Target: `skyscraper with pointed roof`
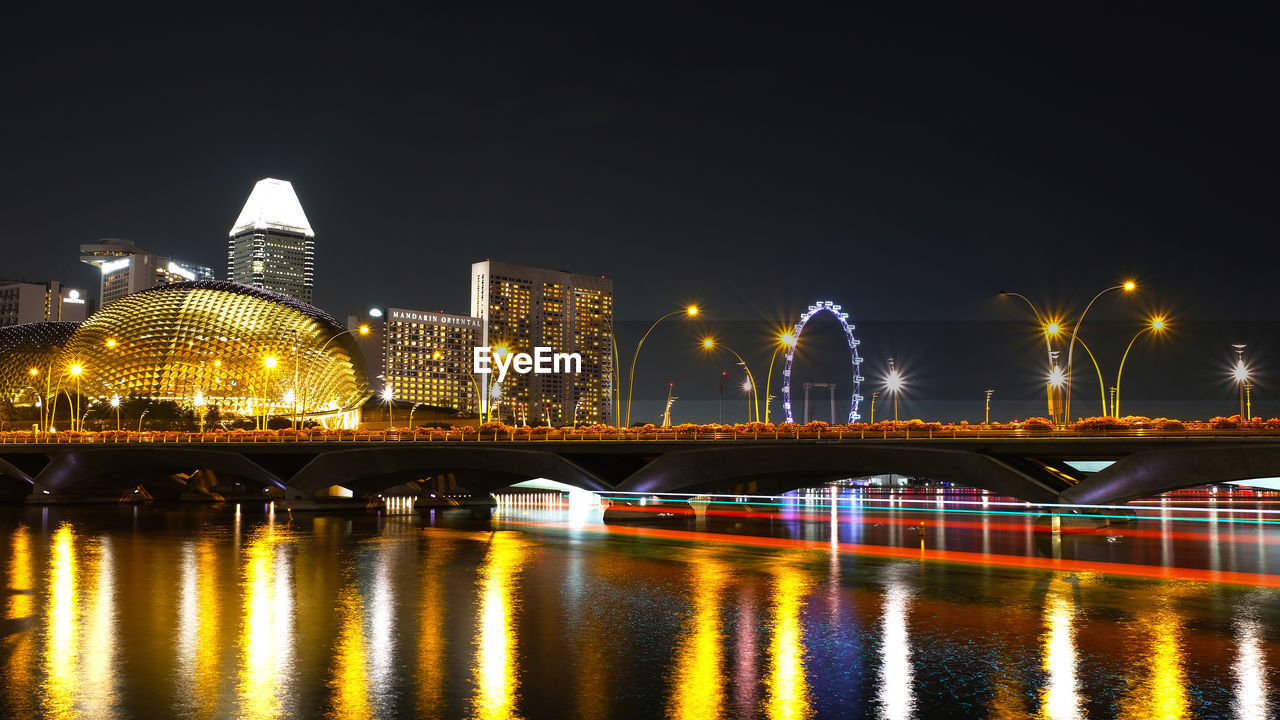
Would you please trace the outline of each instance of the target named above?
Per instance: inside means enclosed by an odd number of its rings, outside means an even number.
[[[264,288],[290,296],[307,303],[313,303],[314,233],[290,182],[267,177],[257,182],[229,234],[228,253],[228,278],[231,282]]]

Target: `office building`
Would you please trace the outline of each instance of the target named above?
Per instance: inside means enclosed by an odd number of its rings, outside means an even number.
[[[308,303],[312,302],[313,290],[314,233],[290,182],[268,178],[257,182],[229,234],[227,269],[227,279],[232,282],[271,290]]]
[[[85,289],[68,288],[58,281],[34,282],[10,281],[0,281],[0,327],[41,322],[78,322],[86,319],[88,307]]]
[[[465,413],[478,413],[477,386],[470,373],[473,353],[482,333],[482,321],[475,317],[392,307],[361,316],[349,316],[348,329],[354,330],[365,324],[371,331],[360,338],[365,350],[366,368],[376,394],[375,401],[385,401],[387,388],[396,404],[418,404]]]
[[[578,353],[582,360],[580,373],[523,374],[509,373],[502,384],[495,388],[496,375],[488,376],[489,384],[482,388],[483,403],[505,422],[554,425],[613,424],[613,285],[611,279],[485,260],[472,265],[472,315],[483,321],[480,345],[494,347],[506,345],[511,351],[531,353],[534,347],[549,347],[553,353]]]
[[[214,274],[211,268],[168,258],[140,248],[130,241],[116,238],[106,238],[94,243],[80,245],[80,258],[82,262],[98,267],[101,275],[98,298],[98,306],[103,306],[131,294],[170,283],[214,279]]]

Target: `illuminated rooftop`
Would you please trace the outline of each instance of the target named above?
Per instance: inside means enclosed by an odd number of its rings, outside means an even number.
[[[314,237],[314,233],[290,182],[271,178],[266,178],[257,182],[229,234],[233,236],[247,229],[277,229],[292,232],[301,233],[307,237]]]

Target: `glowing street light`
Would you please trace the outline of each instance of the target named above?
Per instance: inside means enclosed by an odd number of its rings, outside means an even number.
[[[798,343],[798,339],[793,330],[787,330],[780,333],[776,341],[774,350],[772,354],[766,381],[766,401],[764,422],[768,423],[770,415],[771,393],[771,381],[772,371],[778,352],[784,348],[790,349],[795,347]]]
[[[1158,316],[1150,319],[1146,325],[1134,335],[1123,354],[1118,370],[1114,387],[1114,396],[1112,417],[1120,418],[1119,406],[1121,378],[1127,356],[1137,339],[1145,333],[1150,332],[1157,334],[1163,333],[1167,327],[1167,321],[1164,317]]]
[[[691,304],[682,309],[670,312],[657,319],[644,334],[636,346],[629,372],[627,405],[625,417],[625,424],[629,428],[635,369],[639,353],[645,341],[651,332],[664,320],[676,315],[683,315],[690,318],[696,317],[701,309],[695,304]]]
[[[77,430],[79,426],[78,423],[82,423],[80,416],[80,376],[83,372],[83,367],[79,364],[73,364],[68,368],[68,372],[76,379],[76,395],[71,426],[73,432]]]
[[[757,422],[759,419],[759,408],[758,393],[754,379],[749,367],[743,358],[735,351],[726,345],[720,344],[713,338],[708,336],[701,341],[701,345],[704,351],[711,351],[719,348],[731,353],[745,370],[747,375],[747,381],[751,387],[747,388],[744,384],[744,390],[748,391],[752,393],[753,405],[755,409],[755,415]],[[750,411],[748,414],[748,421],[750,421]]]
[[[1251,419],[1251,399],[1249,395],[1251,388],[1249,381],[1249,370],[1243,359],[1244,351],[1247,346],[1246,344],[1232,344],[1237,356],[1237,362],[1232,371],[1232,378],[1240,387],[1240,417],[1245,420]]]
[[[384,386],[381,396],[382,400],[387,403],[388,413],[388,430],[391,426],[393,417],[392,412],[392,404],[394,400],[394,395],[392,386],[389,383]]]
[[[354,329],[350,329],[337,333],[331,337],[323,344],[317,352],[318,356],[323,357],[323,353],[333,341],[340,337],[355,333],[365,337],[371,333],[370,325],[363,324]],[[304,389],[301,395],[301,409],[300,414],[303,419],[306,416],[311,387],[310,378],[312,367],[309,363],[305,381],[302,386]]]
[[[1074,345],[1077,339],[1079,328],[1088,311],[1097,299],[1112,291],[1121,290],[1127,293],[1135,291],[1137,287],[1136,281],[1126,280],[1122,284],[1106,288],[1093,297],[1083,310],[1071,331],[1071,340],[1068,347],[1068,355],[1067,359],[1065,397],[1063,407],[1064,422],[1069,421],[1071,416],[1072,364]],[[1105,390],[1103,390],[1103,409],[1105,415]]]
[[[885,378],[885,387],[886,391],[893,396],[894,416],[895,428],[899,420],[898,407],[898,402],[899,396],[904,386],[904,379],[901,373],[894,365],[893,358],[889,358],[890,369]]]
[[[121,399],[118,393],[113,395],[110,401],[110,406],[115,409],[117,421],[117,432],[120,432],[120,413]]]
[[[199,417],[199,432],[203,435],[205,427],[205,410],[206,404],[204,395],[202,391],[197,390],[194,397],[194,404],[197,408]]]

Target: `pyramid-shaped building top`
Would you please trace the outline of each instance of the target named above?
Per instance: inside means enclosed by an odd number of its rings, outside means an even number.
[[[234,236],[248,229],[278,229],[302,234],[307,238],[315,236],[290,182],[267,177],[257,182],[229,234]]]

